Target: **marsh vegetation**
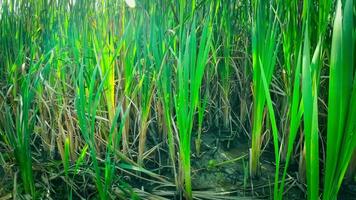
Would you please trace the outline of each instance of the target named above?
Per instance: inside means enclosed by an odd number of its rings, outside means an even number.
[[[350,0],[151,0],[0,0],[0,199],[256,199],[352,199],[356,194],[356,72],[356,1]]]

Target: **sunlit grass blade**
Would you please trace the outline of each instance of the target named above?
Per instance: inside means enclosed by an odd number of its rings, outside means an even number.
[[[200,90],[205,69],[207,64],[208,56],[210,50],[211,28],[209,20],[205,21],[204,24],[199,44],[199,50],[198,48],[196,32],[195,20],[193,20],[192,25],[189,31],[185,30],[188,37],[182,39],[186,42],[180,49],[178,58],[177,77],[177,88],[175,100],[175,105],[177,121],[177,126],[179,134],[180,171],[182,175],[181,180],[185,185],[185,195],[188,200],[193,198],[191,182],[191,165],[190,161],[191,147],[191,140],[193,124],[196,109],[199,102]],[[185,36],[182,33],[181,36]]]
[[[355,141],[356,135],[355,122],[355,93],[356,77],[354,77],[355,70],[354,65],[354,49],[355,39],[353,35],[354,27],[353,21],[352,0],[348,0],[344,1],[338,0],[336,10],[336,14],[334,22],[332,43],[329,80],[329,91],[327,131],[327,140],[325,181],[324,186],[323,199],[336,199],[342,181],[355,148]]]
[[[319,57],[320,47],[320,43],[316,48],[312,61],[310,59],[310,47],[309,30],[308,17],[305,22],[305,26],[302,63],[302,89],[304,112],[304,129],[305,141],[306,157],[305,155],[306,163],[306,169],[308,189],[308,199],[317,199],[319,196],[319,147],[318,112],[317,102],[318,98],[318,94],[317,81],[318,77],[316,76]]]
[[[268,108],[268,111],[271,122],[273,138],[273,142],[275,159],[276,165],[275,172],[274,177],[275,175],[274,184],[274,190],[273,195],[276,200],[278,197],[279,179],[280,159],[279,145],[278,138],[278,131],[275,114],[274,115],[273,103],[270,94],[267,82],[263,68],[263,66],[261,61],[260,59],[260,64],[261,76],[263,87],[266,99],[266,103]]]
[[[264,111],[266,100],[263,84],[261,77],[261,64],[264,72],[268,87],[270,86],[276,62],[277,50],[277,33],[276,18],[273,13],[271,4],[266,1],[254,1],[254,20],[252,30],[252,49],[253,71],[253,109],[252,140],[250,160],[250,175],[253,177],[259,176],[260,172],[259,167],[259,160],[261,151]]]

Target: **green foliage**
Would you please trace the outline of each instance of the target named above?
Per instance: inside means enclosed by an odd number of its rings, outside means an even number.
[[[272,79],[272,77],[276,63],[277,51],[277,44],[278,30],[276,22],[276,18],[273,11],[269,1],[254,1],[253,23],[252,32],[252,49],[253,71],[253,117],[252,140],[251,155],[250,172],[251,176],[257,176],[259,173],[259,160],[261,152],[263,121],[264,123],[263,117],[266,100],[266,96],[262,79],[263,73],[265,76],[267,87],[269,87]]]
[[[354,49],[355,39],[353,36],[354,25],[353,20],[352,8],[353,0],[342,1],[337,1],[336,14],[334,21],[330,66],[328,112],[328,120],[326,160],[326,167],[323,199],[336,199],[338,191],[340,187],[347,168],[355,148],[356,120],[355,112],[356,96],[356,82],[354,60]]]
[[[193,194],[192,159],[201,158],[205,150],[203,130],[222,129],[248,135],[251,144],[250,163],[243,164],[243,188],[247,188],[249,183],[254,183],[254,178],[263,175],[261,157],[264,148],[273,152],[275,165],[273,199],[282,199],[287,187],[289,174],[296,174],[288,167],[293,163],[300,164],[301,182],[306,171],[307,199],[336,199],[355,150],[356,131],[355,0],[268,0],[237,1],[229,0],[160,1],[106,0],[89,1],[85,0],[40,1],[36,0],[9,0],[1,2],[0,15],[0,145],[2,161],[8,167],[15,184],[8,184],[1,192],[13,193],[14,198],[21,198],[23,192],[35,199],[58,197],[51,196],[53,191],[71,199],[93,197],[100,199],[131,199],[147,198],[147,191],[136,178],[144,180],[155,179],[154,184],[175,188],[184,194],[186,199],[201,198]],[[246,157],[245,155],[218,163],[212,158],[207,167],[216,171]],[[41,188],[43,179],[48,179],[49,186],[66,185],[65,195],[58,188]],[[122,176],[130,176],[126,184]],[[18,170],[22,179],[15,179]],[[294,159],[300,153],[300,163]],[[63,178],[51,178],[53,173]],[[192,153],[193,139],[196,151]],[[244,194],[254,195],[245,189]]]
[[[210,49],[211,29],[210,21],[206,20],[202,28],[203,29],[198,48],[195,19],[193,21],[190,29],[181,29],[182,33],[180,34],[182,37],[180,41],[183,41],[183,44],[179,50],[178,55],[177,80],[176,96],[174,100],[177,120],[177,126],[179,134],[179,139],[180,143],[179,148],[181,163],[180,162],[181,171],[184,175],[183,180],[185,184],[185,191],[187,199],[192,199],[190,156],[191,154],[191,141],[194,117],[195,112],[199,104],[200,90],[205,69],[207,62]]]

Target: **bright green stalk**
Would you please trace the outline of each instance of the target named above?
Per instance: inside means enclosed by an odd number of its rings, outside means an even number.
[[[116,105],[115,98],[115,59],[121,49],[122,45],[121,45],[116,48],[114,46],[113,36],[109,34],[114,31],[113,28],[108,25],[111,12],[107,8],[108,5],[103,4],[103,11],[97,11],[98,20],[96,20],[98,24],[98,28],[93,33],[93,41],[96,59],[97,63],[101,68],[101,77],[103,78],[106,73],[107,75],[104,85],[105,97],[108,113],[108,117],[109,121],[113,121],[115,114],[115,109]]]
[[[185,184],[185,195],[187,199],[193,199],[191,184],[190,148],[194,116],[199,100],[200,89],[210,49],[211,29],[209,21],[204,24],[198,51],[195,23],[194,21],[190,31],[191,32],[187,32],[187,38],[181,38],[181,41],[185,41],[185,46],[181,46],[178,59],[177,76],[178,80],[177,87],[177,94],[175,98],[175,104],[177,119],[177,126],[179,134],[180,164],[180,171],[183,175],[182,180]],[[181,36],[185,37],[182,33]]]
[[[76,162],[75,166],[74,173],[77,174],[80,166],[82,164],[87,153],[88,147],[87,143],[82,149],[80,154]]]
[[[65,139],[64,146],[64,158],[63,163],[65,174],[65,175],[67,178],[69,173],[70,159],[70,142],[69,138],[66,137]]]
[[[308,189],[308,199],[315,199],[319,198],[319,132],[318,128],[319,124],[318,119],[318,96],[320,73],[322,63],[323,47],[323,43],[326,31],[328,14],[331,6],[331,1],[320,1],[317,44],[315,48],[312,60],[310,60],[310,37],[311,17],[310,10],[313,3],[307,0],[304,3],[303,13],[304,29],[304,36],[302,80],[302,89],[304,112],[304,122],[305,146],[306,154],[305,158],[306,162],[306,170]]]
[[[199,157],[201,152],[200,150],[202,139],[201,141],[202,128],[204,116],[205,111],[208,100],[208,94],[205,94],[204,96],[204,100],[203,98],[201,103],[200,101],[198,104],[198,130],[197,137],[195,141],[196,149],[196,153]]]
[[[113,47],[109,47],[105,45],[105,46],[100,54],[96,54],[101,57],[98,57],[98,61],[102,67],[102,73],[104,74],[108,73],[108,77],[106,81],[105,82],[105,92],[108,110],[109,116],[109,120],[112,121],[114,117],[115,113],[114,114],[115,106],[115,96],[114,92],[115,88],[115,75],[114,58]],[[99,47],[97,48],[101,48],[103,47]]]
[[[316,48],[312,61],[310,61],[310,48],[309,29],[308,20],[309,20],[308,16],[305,22],[304,44],[303,55],[302,84],[302,88],[304,111],[304,131],[305,137],[306,159],[306,167],[308,190],[308,199],[319,199],[319,148],[318,141],[319,137],[318,132],[318,109],[317,105],[318,95],[318,88],[317,84],[318,80],[318,68],[319,62],[320,42]]]
[[[273,139],[274,150],[276,166],[275,171],[274,190],[274,194],[275,200],[278,196],[279,178],[280,158],[279,150],[278,137],[279,136],[277,127],[276,122],[276,120],[273,107],[271,98],[265,75],[263,68],[263,66],[261,61],[260,59],[260,64],[261,76],[263,87],[266,99],[266,103],[268,108],[272,129]]]
[[[270,5],[271,2],[263,1],[254,1],[254,18],[252,30],[252,48],[253,70],[253,118],[252,139],[252,143],[250,161],[250,172],[251,176],[259,176],[259,159],[261,152],[261,138],[263,123],[263,116],[266,99],[265,94],[263,91],[263,83],[261,79],[261,64],[265,75],[268,87],[270,85],[276,61],[277,52],[276,47],[277,34],[276,19],[273,15]]]
[[[354,62],[354,50],[355,38],[353,38],[354,25],[353,22],[353,12],[352,10],[353,0],[346,0],[344,1],[338,0],[336,10],[336,14],[334,22],[331,55],[330,65],[329,92],[327,132],[326,167],[323,200],[332,200],[337,199],[338,191],[355,148],[356,134],[356,80]]]

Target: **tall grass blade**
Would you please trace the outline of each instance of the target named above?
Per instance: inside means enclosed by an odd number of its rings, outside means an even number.
[[[353,35],[354,27],[352,6],[354,1],[350,0],[343,1],[338,0],[336,10],[336,14],[334,22],[330,65],[329,86],[328,116],[327,127],[327,137],[326,166],[323,199],[336,199],[342,181],[355,148],[356,129],[355,128],[355,93],[356,77],[354,77],[355,72],[354,61],[354,49],[355,39]]]

